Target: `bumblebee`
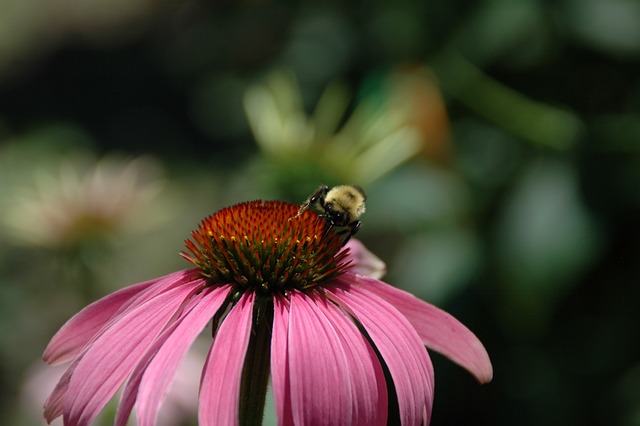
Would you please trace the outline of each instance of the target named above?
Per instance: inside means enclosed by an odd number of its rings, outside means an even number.
[[[365,213],[365,202],[367,197],[362,188],[356,185],[342,185],[336,186],[330,189],[325,185],[321,185],[300,207],[296,217],[300,215],[311,206],[317,203],[324,212],[323,216],[328,226],[328,230],[332,227],[344,227],[348,235],[345,242],[358,231],[361,225],[360,217]]]

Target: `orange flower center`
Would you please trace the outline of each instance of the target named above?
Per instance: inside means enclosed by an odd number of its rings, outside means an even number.
[[[277,201],[253,201],[239,204],[220,210],[202,221],[197,230],[192,232],[192,240],[185,240],[188,252],[183,252],[182,256],[197,267],[212,285],[233,283],[242,291],[253,288],[268,294],[278,293],[283,294],[292,289],[304,290],[331,280],[343,272],[349,266],[344,260],[348,250],[341,250],[343,243],[339,234],[333,229],[328,229],[323,218],[317,214],[308,210],[297,217],[298,205]]]

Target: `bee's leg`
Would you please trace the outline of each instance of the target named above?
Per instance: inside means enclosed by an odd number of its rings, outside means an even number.
[[[350,230],[350,236],[352,236],[356,234],[360,228],[362,224],[362,222],[360,221],[356,221],[349,224]]]
[[[309,200],[306,200],[300,207],[297,213],[293,218],[297,218],[298,217],[304,213],[304,211],[308,209],[311,203],[310,204]]]
[[[312,204],[313,204],[319,200],[322,208],[324,209],[324,199],[327,194],[329,191],[329,187],[325,185],[321,185],[309,198],[305,203],[308,206]]]
[[[326,237],[330,230],[334,228],[335,226],[334,222],[333,222],[329,216],[324,215],[320,215],[320,217],[324,220],[325,228],[322,238]]]
[[[329,187],[325,185],[321,185],[304,203],[302,203],[295,217],[298,217],[313,204],[319,201],[322,208],[324,209],[324,198],[329,191]]]
[[[346,229],[345,229],[338,234],[342,235],[346,234],[346,236],[342,242],[343,246],[347,244],[347,243],[353,235],[355,235],[361,226],[361,221],[354,221],[346,226]]]

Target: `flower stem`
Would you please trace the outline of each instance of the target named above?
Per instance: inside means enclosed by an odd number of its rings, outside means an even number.
[[[271,330],[273,319],[273,303],[270,297],[257,295],[254,306],[253,317],[253,329],[244,365],[241,384],[239,414],[239,425],[244,426],[258,426],[262,424],[265,402],[270,370],[270,352]]]

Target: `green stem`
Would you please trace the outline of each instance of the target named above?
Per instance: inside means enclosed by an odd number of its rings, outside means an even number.
[[[244,366],[241,384],[239,414],[239,425],[244,426],[258,426],[262,424],[265,402],[270,370],[270,353],[271,333],[273,318],[273,303],[270,297],[257,295],[254,306],[252,335],[249,344]]]
[[[472,110],[503,128],[531,142],[558,150],[566,150],[572,147],[584,131],[584,124],[576,114],[571,111],[533,100],[489,77],[480,69],[453,50],[446,50],[432,61],[431,65],[444,89]]]

